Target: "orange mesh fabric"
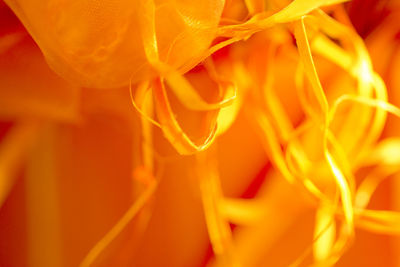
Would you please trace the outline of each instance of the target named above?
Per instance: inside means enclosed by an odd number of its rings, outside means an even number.
[[[82,86],[101,88],[117,87],[128,84],[130,80],[137,82],[148,78],[153,75],[146,60],[140,35],[139,22],[141,1],[137,0],[133,2],[128,0],[115,1],[109,0],[45,0],[41,1],[25,0],[5,0],[21,20],[40,47],[51,67],[61,76]],[[155,19],[158,47],[161,59],[176,69],[181,69],[190,59],[197,58],[210,44],[214,36],[224,4],[224,0],[215,1],[211,0],[197,1],[179,0],[155,1],[156,10]]]

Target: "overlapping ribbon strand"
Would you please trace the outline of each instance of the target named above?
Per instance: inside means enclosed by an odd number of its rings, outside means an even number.
[[[372,229],[382,231],[389,225],[384,225],[385,218],[390,226],[391,220],[397,216],[381,216],[377,213],[366,211],[364,215],[362,210],[354,204],[356,196],[354,190],[355,184],[353,173],[376,140],[382,130],[387,112],[396,113],[395,108],[387,103],[386,90],[379,76],[373,72],[369,58],[360,38],[345,26],[335,21],[318,9],[320,6],[333,4],[344,1],[307,1],[295,0],[284,9],[272,15],[255,12],[257,3],[248,1],[249,12],[254,16],[246,22],[235,25],[221,26],[217,34],[228,39],[211,47],[202,57],[204,59],[222,47],[247,39],[254,34],[275,25],[294,22],[294,30],[299,50],[301,65],[311,86],[310,94],[314,96],[317,102],[317,107],[313,106],[307,114],[314,118],[310,121],[320,127],[325,163],[340,193],[341,208],[337,207],[335,200],[320,207],[321,211],[316,219],[317,227],[315,234],[314,253],[317,262],[332,265],[337,261],[347,247],[354,234],[354,225],[366,225]],[[213,129],[203,145],[195,145],[185,134],[174,117],[166,93],[165,82],[178,98],[187,108],[199,111],[221,109],[234,98],[228,98],[214,104],[204,102],[181,74],[158,60],[157,43],[153,22],[142,27],[147,58],[161,77],[152,82],[159,123],[166,137],[181,154],[191,154],[208,148],[216,135]],[[321,192],[305,172],[308,162],[300,144],[292,141],[280,121],[284,116],[279,106],[268,104],[270,113],[267,117],[262,109],[254,109],[255,120],[260,126],[264,135],[266,149],[276,168],[291,182],[298,180],[318,199],[330,200],[328,196]],[[350,91],[356,95],[345,95],[338,98],[331,107],[320,82],[311,51],[318,53],[336,64],[357,80],[357,87]],[[332,121],[336,118],[338,106],[345,101],[360,103],[365,106],[372,106],[376,108],[374,115],[369,108],[363,108],[361,112],[363,120],[358,123],[359,135],[354,135],[352,140],[344,140],[348,134],[344,126],[339,137],[330,129]],[[333,242],[334,222],[336,215],[343,216],[345,223],[339,231],[338,237]],[[349,52],[328,39],[336,38],[351,44],[353,51]],[[235,201],[226,201],[226,209],[240,212],[240,208],[235,210]],[[307,25],[313,25],[315,32],[311,42],[308,38]],[[357,164],[349,164],[347,152],[357,157]],[[146,17],[154,22],[150,5]],[[282,151],[282,142],[288,144],[286,154]],[[278,122],[279,130],[275,128],[269,117]],[[371,128],[366,136],[362,136],[362,129]],[[282,132],[283,140],[279,140],[277,132]],[[364,194],[367,190],[372,195],[372,189],[363,189]],[[327,248],[324,254],[320,254],[323,247]],[[308,99],[303,98],[304,108]],[[331,222],[329,227],[325,228],[326,222]],[[346,141],[349,146],[341,147]],[[354,108],[354,114],[361,113]],[[299,168],[294,174],[296,164]],[[346,122],[352,124],[352,118]],[[270,90],[269,97],[274,97]],[[302,81],[302,87],[306,86]],[[313,14],[307,15],[316,10]]]
[[[341,25],[329,18],[320,11],[316,17],[317,25],[322,25],[321,28],[326,31],[334,38],[337,37],[350,36],[356,55],[356,61],[347,52],[343,53],[341,49],[336,46],[322,53],[325,55],[332,58],[332,61],[344,68],[347,72],[358,80],[359,89],[358,91],[360,95],[350,97],[345,95],[339,98],[334,104],[332,108],[328,107],[324,92],[318,80],[318,76],[315,70],[305,31],[304,21],[300,23],[300,34],[303,30],[303,35],[297,35],[304,46],[299,45],[300,52],[305,60],[305,68],[313,88],[320,107],[319,109],[323,116],[320,122],[324,124],[323,128],[324,150],[326,160],[337,182],[337,185],[341,192],[342,204],[342,210],[347,226],[341,230],[335,245],[331,245],[331,255],[327,256],[325,263],[331,265],[335,263],[343,252],[351,238],[354,225],[354,215],[360,211],[354,209],[354,194],[353,190],[354,178],[350,177],[345,177],[344,174],[352,176],[352,172],[357,165],[350,166],[345,158],[344,151],[336,141],[330,132],[329,126],[334,116],[338,102],[342,102],[344,99],[349,98],[364,105],[375,106],[378,110],[372,120],[372,130],[368,135],[360,151],[367,149],[378,137],[382,129],[387,111],[397,114],[396,108],[387,103],[385,95],[386,90],[379,76],[371,71],[370,63],[368,54],[358,37],[349,31],[346,27]],[[277,162],[282,162],[277,165],[279,169],[283,170],[284,176],[292,180],[292,176],[287,170],[282,160],[275,160],[282,157],[277,157],[275,152],[272,158]],[[271,125],[264,131],[267,136],[273,132],[273,126],[265,120],[259,121],[260,125]],[[333,155],[328,149],[328,144],[334,145],[336,157],[340,154],[342,155],[336,160]],[[368,123],[361,127],[367,127],[371,113],[368,109],[364,114],[366,119],[363,123]],[[273,147],[277,140],[271,139],[266,148],[269,150]],[[372,88],[377,99],[372,99],[371,90],[368,88]],[[331,51],[336,52],[337,57],[328,54]],[[363,158],[364,154],[360,153],[356,156]],[[316,50],[321,52],[324,50],[317,47]],[[333,212],[329,216],[335,216]],[[277,146],[276,151],[281,149]],[[253,112],[256,114],[262,113],[260,112]],[[339,160],[340,165],[335,161]],[[393,214],[393,219],[397,215]],[[375,215],[377,220],[379,215]],[[354,142],[358,142],[357,138]]]
[[[150,64],[154,69],[159,77],[152,81],[151,85],[154,91],[154,95],[156,103],[156,110],[163,133],[180,154],[192,154],[204,150],[211,144],[215,137],[217,130],[217,124],[210,126],[209,134],[205,139],[202,144],[195,144],[181,128],[173,113],[167,96],[165,83],[169,87],[185,107],[191,110],[203,111],[218,110],[231,104],[236,96],[236,89],[234,85],[229,83],[224,83],[217,80],[220,86],[224,91],[222,100],[216,103],[206,103],[186,79],[179,72],[160,60],[158,50],[157,39],[155,25],[155,6],[152,0],[147,1],[143,1],[138,9],[141,18],[139,26],[143,42],[143,45],[147,59]]]

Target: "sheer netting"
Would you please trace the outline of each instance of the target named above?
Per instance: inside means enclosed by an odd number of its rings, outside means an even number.
[[[111,0],[45,0],[41,1],[27,0],[5,0],[18,16],[40,47],[51,67],[61,76],[82,86],[101,88],[116,87],[126,85],[131,81],[136,82],[147,79],[153,75],[146,58],[140,36],[140,19],[144,14],[142,8],[146,1],[130,0],[115,1]],[[211,0],[197,1],[180,0],[166,1],[157,0],[155,4],[155,26],[160,59],[177,69],[184,69],[186,65],[194,65],[188,61],[198,57],[210,44],[215,32],[224,4],[223,0],[215,1]]]

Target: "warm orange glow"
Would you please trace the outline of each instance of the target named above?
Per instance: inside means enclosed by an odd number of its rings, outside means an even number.
[[[204,0],[200,1],[180,0],[82,0],[0,0],[0,266],[56,267],[125,266],[179,266],[238,267],[288,266],[400,266],[400,107],[400,3],[395,0]]]

